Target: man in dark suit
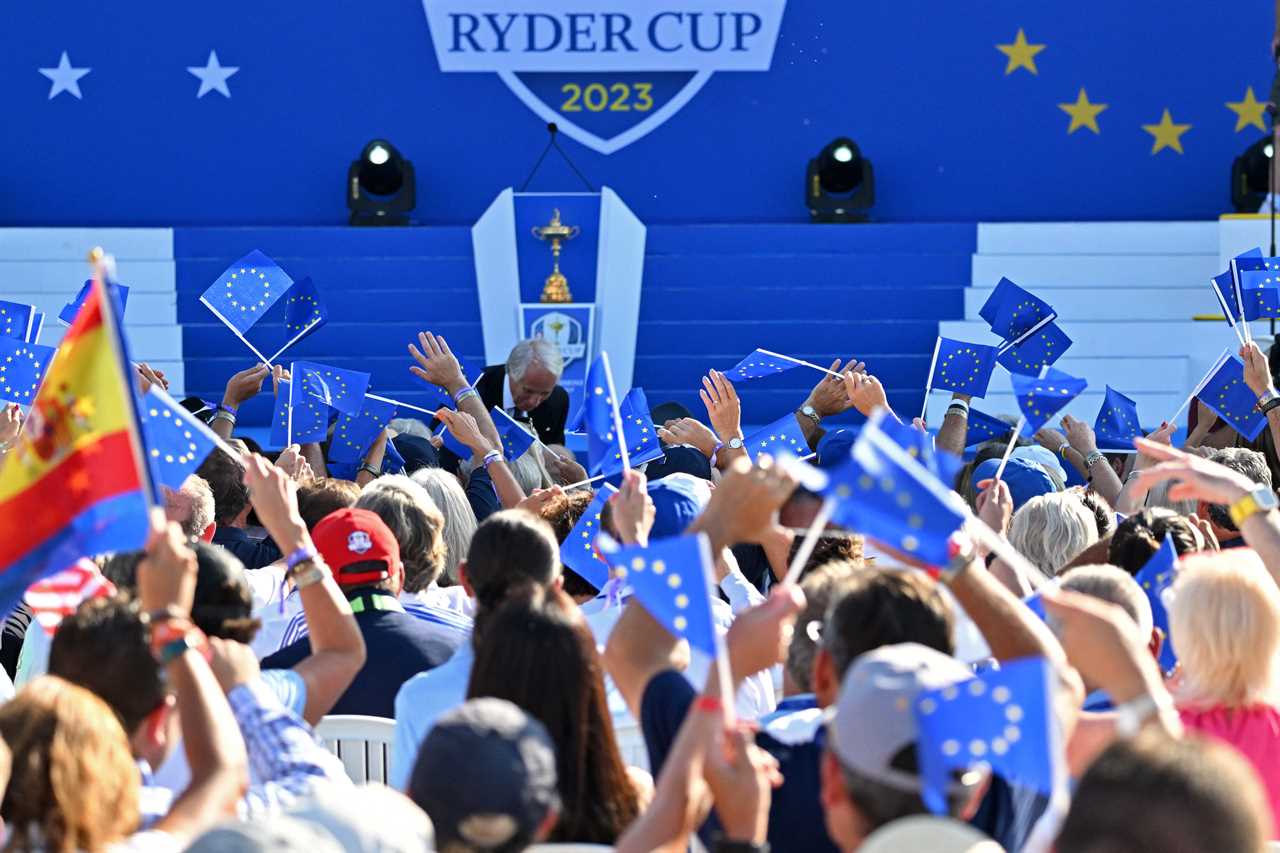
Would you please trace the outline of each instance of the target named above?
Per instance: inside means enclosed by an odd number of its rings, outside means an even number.
[[[546,445],[563,444],[569,405],[569,395],[558,383],[563,370],[563,359],[557,346],[541,337],[519,342],[512,350],[505,365],[488,366],[475,386],[486,408],[499,407],[518,420],[531,421],[539,439]]]

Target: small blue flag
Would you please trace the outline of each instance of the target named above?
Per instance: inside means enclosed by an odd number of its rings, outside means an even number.
[[[0,300],[0,336],[13,338],[25,342],[31,342],[31,335],[34,316],[37,313],[32,305]]]
[[[964,523],[969,515],[964,503],[947,485],[941,482],[884,431],[884,422],[893,420],[884,411],[877,411],[863,428],[851,449],[850,459],[828,470],[829,480],[822,493],[836,502],[832,517],[838,524],[865,535],[932,565],[945,565],[950,557],[948,540]]]
[[[1143,434],[1140,426],[1136,402],[1108,385],[1102,406],[1095,421],[1094,428],[1099,449],[1123,451],[1130,451],[1134,450],[1133,439]]]
[[[600,518],[608,499],[619,490],[607,483],[603,483],[560,547],[560,556],[562,564],[579,575],[598,590],[603,588],[608,580],[609,566],[595,546],[596,537],[601,531]]]
[[[186,478],[195,472],[217,445],[216,437],[209,428],[158,387],[154,386],[139,401],[139,411],[143,444],[154,482],[174,490],[180,489]]]
[[[986,441],[999,438],[1006,441],[1013,428],[1007,423],[1000,419],[970,408],[968,418],[968,424],[966,438],[966,448],[973,447]]]
[[[379,400],[366,396],[358,413],[354,415],[344,414],[338,417],[329,449],[329,461],[357,463],[364,459],[372,444],[395,416],[397,409],[396,404]]]
[[[940,337],[937,345],[935,369],[932,377],[931,388],[951,391],[977,397],[985,397],[997,358],[997,351],[995,347]]]
[[[1239,303],[1237,301],[1231,269],[1211,278],[1211,286],[1229,324],[1233,329],[1242,319]]]
[[[253,327],[292,286],[294,282],[277,263],[258,250],[254,250],[227,268],[200,297],[200,301],[224,323],[241,335]]]
[[[599,472],[606,462],[613,459],[616,452],[620,457],[621,437],[616,433],[620,427],[620,404],[610,370],[607,354],[602,352],[589,367],[584,386],[585,395],[583,424],[588,440],[588,471],[594,475]]]
[[[455,437],[447,427],[442,424],[434,434],[442,439],[443,447],[451,452],[461,460],[465,461],[471,459],[473,455],[472,450]]]
[[[716,654],[715,622],[712,615],[710,589],[712,570],[710,547],[704,534],[658,540],[647,547],[633,546],[623,547],[604,555],[614,572],[630,586],[635,596],[656,620],[677,638],[687,640],[691,646],[714,658]]]
[[[796,457],[805,456],[810,452],[805,436],[793,413],[788,413],[772,423],[753,433],[744,440],[744,447],[752,457],[759,453],[778,454],[786,451]]]
[[[778,374],[803,365],[794,361],[782,358],[775,354],[761,349],[757,349],[733,367],[723,373],[726,378],[734,382],[749,380]]]
[[[300,391],[345,414],[357,414],[361,409],[371,377],[369,373],[304,361],[292,362],[290,374],[297,382]]]
[[[1043,319],[1056,314],[1051,305],[1003,277],[998,283],[990,296],[979,312],[980,317],[987,322],[996,335],[1007,341],[1013,341],[1027,332]]]
[[[1265,427],[1267,422],[1266,416],[1256,410],[1257,396],[1244,381],[1244,365],[1237,356],[1225,352],[1217,365],[1196,393],[1199,400],[1209,407],[1234,429],[1249,441],[1255,440]]]
[[[937,450],[933,436],[918,429],[913,425],[900,422],[889,416],[880,421],[880,428],[893,442],[906,451],[908,455],[944,484],[950,486],[954,485],[956,476],[964,464],[960,458],[950,453]]]
[[[285,317],[284,324],[289,346],[300,341],[317,330],[327,322],[328,316],[327,310],[315,285],[309,277],[304,277],[296,282],[287,293],[285,299]]]
[[[1021,433],[1030,437],[1087,387],[1087,381],[1050,367],[1043,378],[1030,377],[1017,374],[1012,374],[1011,381],[1017,402],[1026,422]]]
[[[322,402],[308,395],[294,391],[292,382],[281,382],[278,389],[272,421],[270,443],[274,446],[283,448],[291,442],[297,444],[325,441],[328,431],[328,409]]]
[[[1250,321],[1259,319],[1280,317],[1280,270],[1266,269],[1255,270],[1247,269],[1239,271],[1241,295],[1243,302],[1245,319]]]
[[[34,311],[33,316],[30,333],[26,339],[27,343],[38,344],[42,332],[46,314],[40,311]]]
[[[630,463],[634,467],[666,457],[651,417],[649,406],[643,390],[637,387],[632,389],[623,400],[619,412]],[[622,457],[619,449],[615,446],[600,465],[591,470],[592,475],[604,474],[611,477],[622,472]]]
[[[1177,576],[1178,556],[1171,537],[1167,535],[1157,551],[1134,577],[1149,600],[1153,616],[1153,625],[1164,633],[1164,639],[1160,654],[1160,666],[1163,673],[1172,672],[1177,662],[1177,656],[1172,644],[1167,605],[1169,591]]]
[[[1012,373],[1020,373],[1025,375],[1038,376],[1042,368],[1053,364],[1063,355],[1073,342],[1056,323],[1050,322],[1036,331],[1023,341],[1004,350],[997,359],[998,363]]]
[[[502,443],[503,454],[507,460],[514,460],[522,456],[535,444],[537,440],[524,425],[514,419],[502,409],[494,406],[490,413]]]
[[[63,325],[71,325],[89,293],[93,283],[90,279],[84,283],[75,298],[64,306],[59,313],[58,318]],[[109,282],[108,288],[116,304],[117,316],[123,318],[128,299],[129,287],[125,285]]]
[[[12,338],[0,337],[0,399],[26,405],[33,401],[43,379],[47,367],[57,348],[22,342]]]
[[[405,471],[405,461],[395,446],[394,441],[389,439],[386,443],[385,446],[381,470],[383,474],[403,474]]]
[[[1025,658],[1002,663],[1000,670],[987,670],[972,679],[939,689],[923,690],[917,695],[913,707],[918,734],[917,749],[923,787],[922,796],[927,807],[934,813],[947,814],[947,792],[950,787],[951,771],[966,771],[980,764],[989,766],[995,774],[1050,797],[1065,781],[1065,755],[1054,711],[1053,692],[1056,676],[1053,667],[1042,658]]]

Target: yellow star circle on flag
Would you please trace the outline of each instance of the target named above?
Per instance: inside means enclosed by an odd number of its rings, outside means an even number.
[[[1257,101],[1253,89],[1249,85],[1242,101],[1236,102],[1226,102],[1225,106],[1237,115],[1235,132],[1239,132],[1246,127],[1251,125],[1255,126],[1260,130],[1267,130],[1262,117],[1266,108],[1266,103]]]
[[[1096,134],[1100,134],[1097,117],[1101,112],[1107,109],[1109,105],[1104,103],[1090,103],[1085,89],[1081,86],[1075,103],[1059,103],[1058,107],[1069,115],[1071,119],[1067,133],[1071,134],[1082,127],[1088,128]]]
[[[1181,135],[1192,128],[1192,124],[1178,124],[1173,122],[1169,109],[1165,108],[1159,124],[1142,125],[1142,129],[1153,136],[1154,140],[1151,152],[1152,156],[1165,148],[1170,148],[1180,154],[1184,154],[1180,139]]]
[[[1008,61],[1005,72],[1006,76],[1012,73],[1019,68],[1024,68],[1034,74],[1039,74],[1035,62],[1035,56],[1045,49],[1046,45],[1042,43],[1028,43],[1023,29],[1020,27],[1013,43],[1007,44],[997,44],[995,48],[1008,57]]]

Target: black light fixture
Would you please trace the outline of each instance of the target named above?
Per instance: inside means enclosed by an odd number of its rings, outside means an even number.
[[[874,203],[874,176],[871,162],[863,157],[854,141],[846,137],[840,137],[831,142],[814,158],[809,161],[806,178],[806,203],[814,223],[867,222],[866,212]]]
[[[1265,201],[1269,190],[1270,170],[1273,153],[1272,137],[1268,135],[1259,139],[1248,147],[1233,163],[1231,173],[1231,197],[1236,213],[1257,213]]]
[[[359,158],[351,163],[348,174],[347,204],[350,210],[350,224],[361,226],[377,225],[398,226],[409,225],[408,215],[415,207],[415,174],[413,166],[389,141],[376,139],[366,144]]]

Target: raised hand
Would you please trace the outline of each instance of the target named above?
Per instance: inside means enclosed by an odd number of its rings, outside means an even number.
[[[1096,436],[1092,427],[1085,422],[1068,415],[1062,418],[1061,423],[1067,440],[1072,448],[1085,457],[1097,450]]]
[[[659,438],[665,443],[671,445],[680,445],[685,444],[693,446],[709,458],[714,454],[718,442],[716,434],[704,424],[692,418],[682,418],[669,421],[663,426],[657,429]]]
[[[250,500],[261,523],[284,554],[289,554],[310,543],[310,537],[297,506],[297,483],[284,470],[256,454],[243,454],[240,460],[245,469],[243,481],[249,490]]]
[[[830,417],[844,412],[854,406],[848,396],[843,376],[825,375],[814,387],[802,405],[811,406],[820,417]],[[865,363],[857,362],[851,357],[846,365],[844,370],[862,374],[866,374]],[[835,359],[828,369],[837,374],[841,373],[841,359]]]
[[[1248,477],[1224,466],[1192,454],[1147,439],[1137,439],[1137,445],[1140,452],[1159,463],[1141,471],[1134,485],[1135,494],[1142,495],[1159,482],[1176,481],[1169,489],[1168,496],[1171,500],[1195,500],[1227,506],[1254,490],[1255,484]]]
[[[261,391],[264,382],[271,370],[266,364],[259,364],[236,373],[227,381],[222,401],[224,405],[237,409],[245,402],[257,395]]]
[[[1014,505],[1008,485],[1002,480],[981,480],[977,485],[982,491],[977,495],[976,506],[978,517],[997,533],[1006,534],[1010,528]]]
[[[704,778],[711,790],[725,838],[731,841],[761,846],[767,840],[768,822],[772,788],[780,786],[782,780],[777,760],[755,745],[752,731],[744,724],[734,730],[718,732],[719,737],[706,748],[703,769]]]
[[[647,491],[647,482],[645,476],[633,468],[625,472],[620,490],[608,500],[612,509],[612,521],[619,538],[625,545],[637,544],[645,547],[655,518],[655,506]]]
[[[214,637],[209,637],[210,655],[209,665],[224,693],[230,693],[235,687],[252,682],[259,676],[260,670],[257,658],[250,647],[240,642]]]
[[[158,386],[163,390],[168,391],[169,384],[163,372],[155,369],[144,363],[138,363],[135,367],[139,380],[139,393],[145,395],[152,386]]]
[[[20,405],[13,403],[6,405],[0,415],[0,452],[4,452],[11,448],[21,433],[23,422],[23,417]]]
[[[865,416],[870,416],[875,409],[882,407],[888,409],[887,395],[880,381],[873,375],[848,370],[843,375],[846,395],[858,412]]]
[[[536,489],[516,505],[516,509],[522,509],[534,515],[540,515],[546,506],[558,498],[563,497],[564,491],[559,485],[544,489]]]
[[[137,568],[137,598],[143,611],[150,613],[169,609],[185,615],[190,613],[195,595],[197,565],[195,553],[187,544],[186,538],[177,524],[165,521],[161,511],[155,511],[151,519],[151,527],[144,555]]]
[[[474,417],[465,412],[441,408],[435,415],[446,426],[456,439],[469,448],[473,453],[482,457],[486,454],[496,449],[482,433]]]
[[[283,450],[278,457],[275,464],[284,471],[286,475],[298,482],[306,482],[314,477],[311,467],[301,452],[300,445],[293,444]]]
[[[459,361],[454,355],[443,337],[427,332],[419,332],[418,339],[421,349],[410,342],[408,349],[417,364],[410,367],[410,371],[420,379],[443,388],[451,394],[456,394],[467,385]]]
[[[720,440],[727,441],[735,437],[741,437],[741,405],[734,385],[720,371],[711,370],[702,380],[703,387],[699,395],[707,411],[710,422]]]
[[[1061,452],[1062,448],[1070,445],[1068,439],[1059,431],[1051,427],[1045,426],[1035,432],[1033,438],[1038,444],[1056,454]]]
[[[757,544],[777,540],[784,532],[778,523],[778,511],[798,485],[795,476],[781,466],[775,465],[768,454],[759,454],[755,468],[744,457],[735,458],[715,490],[703,513],[690,529],[707,532],[714,550],[744,542]]]
[[[1274,394],[1276,390],[1273,383],[1267,357],[1254,341],[1243,345],[1239,352],[1244,364],[1244,379],[1249,388],[1260,398],[1269,392]]]

